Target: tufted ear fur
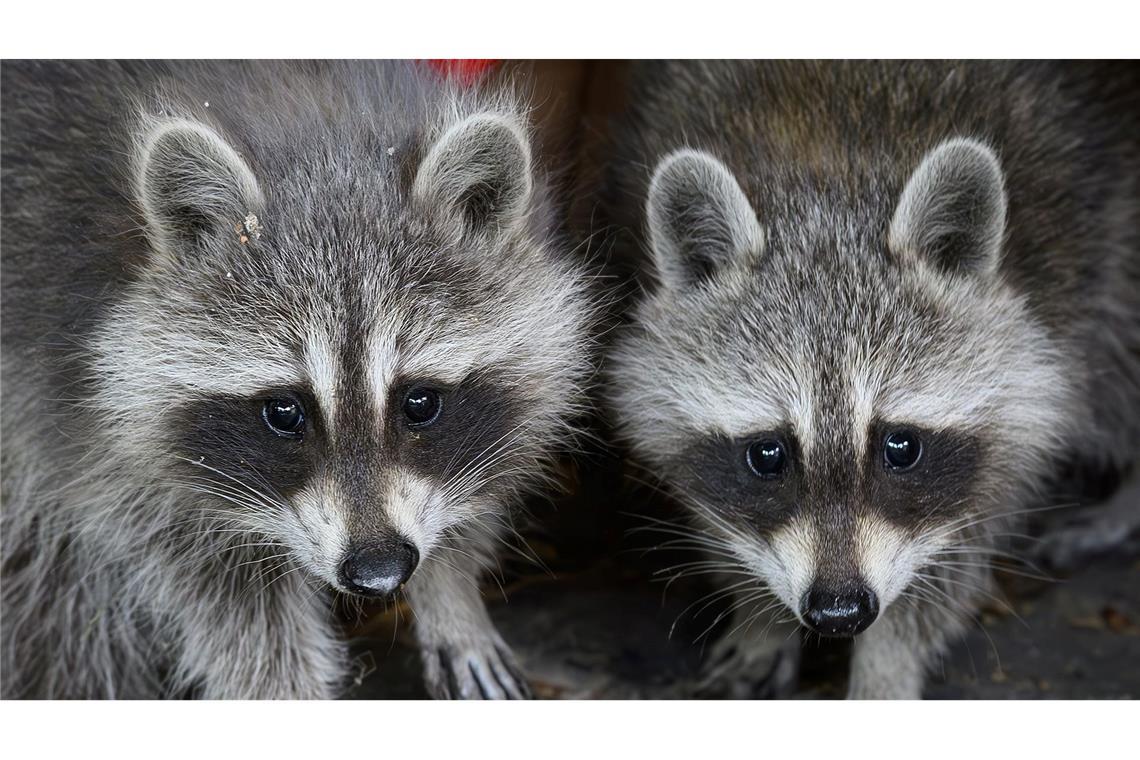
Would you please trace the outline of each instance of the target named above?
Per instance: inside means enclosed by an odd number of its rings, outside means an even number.
[[[190,254],[206,237],[230,231],[242,224],[248,215],[262,205],[262,197],[256,178],[241,157],[217,132],[201,123],[187,119],[166,119],[155,123],[143,136],[137,162],[136,190],[144,215],[148,235],[154,248],[164,255],[175,258]]]
[[[741,256],[760,253],[764,245],[764,232],[750,203],[729,169],[717,159],[706,152],[682,148],[665,157],[658,165],[649,184],[646,213],[649,238],[658,272],[665,286],[679,289],[700,281],[719,268],[736,260]]]
[[[958,138],[946,141],[929,152],[907,182],[890,226],[889,245],[897,255],[918,257],[931,263],[944,272],[990,275],[996,272],[1000,259],[1006,220],[1007,203],[1002,170],[995,154],[989,147],[973,139]]]
[[[479,234],[495,234],[511,230],[525,219],[533,191],[532,162],[529,142],[524,126],[511,118],[494,113],[472,115],[448,129],[428,152],[417,171],[413,186],[413,196],[420,202],[457,220],[470,231]]]

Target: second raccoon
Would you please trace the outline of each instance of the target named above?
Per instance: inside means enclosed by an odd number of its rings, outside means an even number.
[[[1082,460],[1134,469],[1140,449],[1140,158],[1136,71],[1123,65],[889,63],[646,63],[633,76],[630,112],[608,174],[610,222],[638,231],[653,283],[612,355],[610,400],[633,451],[694,510],[694,533],[730,569],[754,579],[740,588],[743,599],[773,598],[806,628],[826,636],[856,636],[849,691],[851,697],[919,697],[928,666],[966,624],[990,590],[989,566],[1011,524],[1058,467]],[[1133,484],[1101,512],[1121,533],[1137,520],[1140,502]]]

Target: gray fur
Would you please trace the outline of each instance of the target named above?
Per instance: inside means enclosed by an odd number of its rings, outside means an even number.
[[[705,271],[740,261],[746,261],[760,254],[763,246],[763,232],[750,205],[733,176],[713,157],[698,151],[683,149],[671,154],[660,162],[649,185],[646,208],[647,228],[657,270],[667,286],[680,289],[702,278]]]
[[[590,307],[584,274],[561,257],[551,231],[549,192],[531,165],[527,116],[509,94],[458,91],[412,63],[5,63],[3,70],[3,689],[5,697],[330,697],[343,688],[350,663],[329,606],[347,548],[400,535],[415,543],[423,559],[406,588],[434,695],[519,696],[527,687],[483,608],[477,582],[507,532],[519,497],[544,483],[550,456],[572,433],[566,421],[581,408]],[[278,438],[260,421],[260,400],[287,391],[302,394],[311,425],[300,443]],[[438,426],[412,431],[400,417],[401,388],[419,381],[444,389],[444,407]],[[479,206],[484,223],[475,231],[454,214],[466,170],[496,202]],[[429,161],[465,125],[491,125],[476,150]],[[456,689],[442,676],[441,657],[460,678]]]
[[[443,135],[425,158],[416,176],[412,192],[422,204],[438,203],[456,215],[458,225],[467,224],[479,229],[491,225],[496,234],[524,219],[533,189],[531,158],[527,137],[520,130],[516,120],[491,114],[481,114],[459,122]]]
[[[1135,68],[1110,64],[893,62],[709,63],[640,64],[630,86],[632,104],[609,165],[608,221],[639,233],[615,257],[646,273],[644,294],[611,357],[611,401],[630,446],[701,517],[693,531],[725,569],[744,568],[756,581],[738,592],[745,598],[775,597],[797,617],[802,595],[816,581],[870,584],[882,603],[878,620],[856,640],[850,694],[854,697],[918,697],[927,668],[991,592],[988,566],[1013,526],[1059,468],[1080,460],[1134,469],[1140,449],[1140,158],[1140,106]],[[658,265],[660,233],[676,234],[655,211],[654,171],[682,149],[714,155],[735,178],[766,233],[763,253],[718,262],[703,278],[677,289],[672,267]],[[938,446],[912,475],[896,476],[883,467],[882,435],[899,427],[917,427]],[[768,434],[793,441],[793,466],[776,485],[762,485],[744,465],[747,443]]]
[[[906,184],[889,227],[889,245],[896,254],[923,257],[932,264],[950,272],[963,271],[990,277],[998,267],[1006,220],[1006,199],[1000,162],[988,147],[974,140],[957,138],[942,143],[927,155]]]
[[[172,259],[180,255],[193,255],[197,242],[194,224],[199,222],[211,224],[215,235],[225,225],[254,211],[260,211],[264,203],[257,181],[248,166],[220,136],[206,125],[185,118],[159,118],[146,125],[135,168],[136,194],[153,248]]]

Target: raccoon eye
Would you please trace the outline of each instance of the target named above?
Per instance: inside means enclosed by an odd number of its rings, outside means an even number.
[[[439,393],[432,389],[418,386],[410,389],[404,397],[403,408],[404,413],[411,427],[423,427],[432,424],[438,417],[442,408],[442,401]]]
[[[277,435],[288,438],[300,438],[303,434],[305,423],[305,416],[301,403],[294,399],[270,399],[265,402],[262,412],[263,419],[267,426]]]
[[[778,440],[769,438],[756,441],[749,445],[746,454],[747,464],[756,475],[763,479],[773,479],[779,476],[785,468],[787,458],[783,444]]]
[[[888,434],[884,442],[884,458],[889,469],[900,471],[910,469],[919,461],[922,451],[921,442],[917,435],[909,431],[895,431]]]

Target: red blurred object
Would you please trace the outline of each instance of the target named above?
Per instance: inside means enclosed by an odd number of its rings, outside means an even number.
[[[428,59],[427,63],[440,72],[457,80],[464,85],[471,85],[478,81],[486,72],[494,67],[499,63],[499,59]]]

